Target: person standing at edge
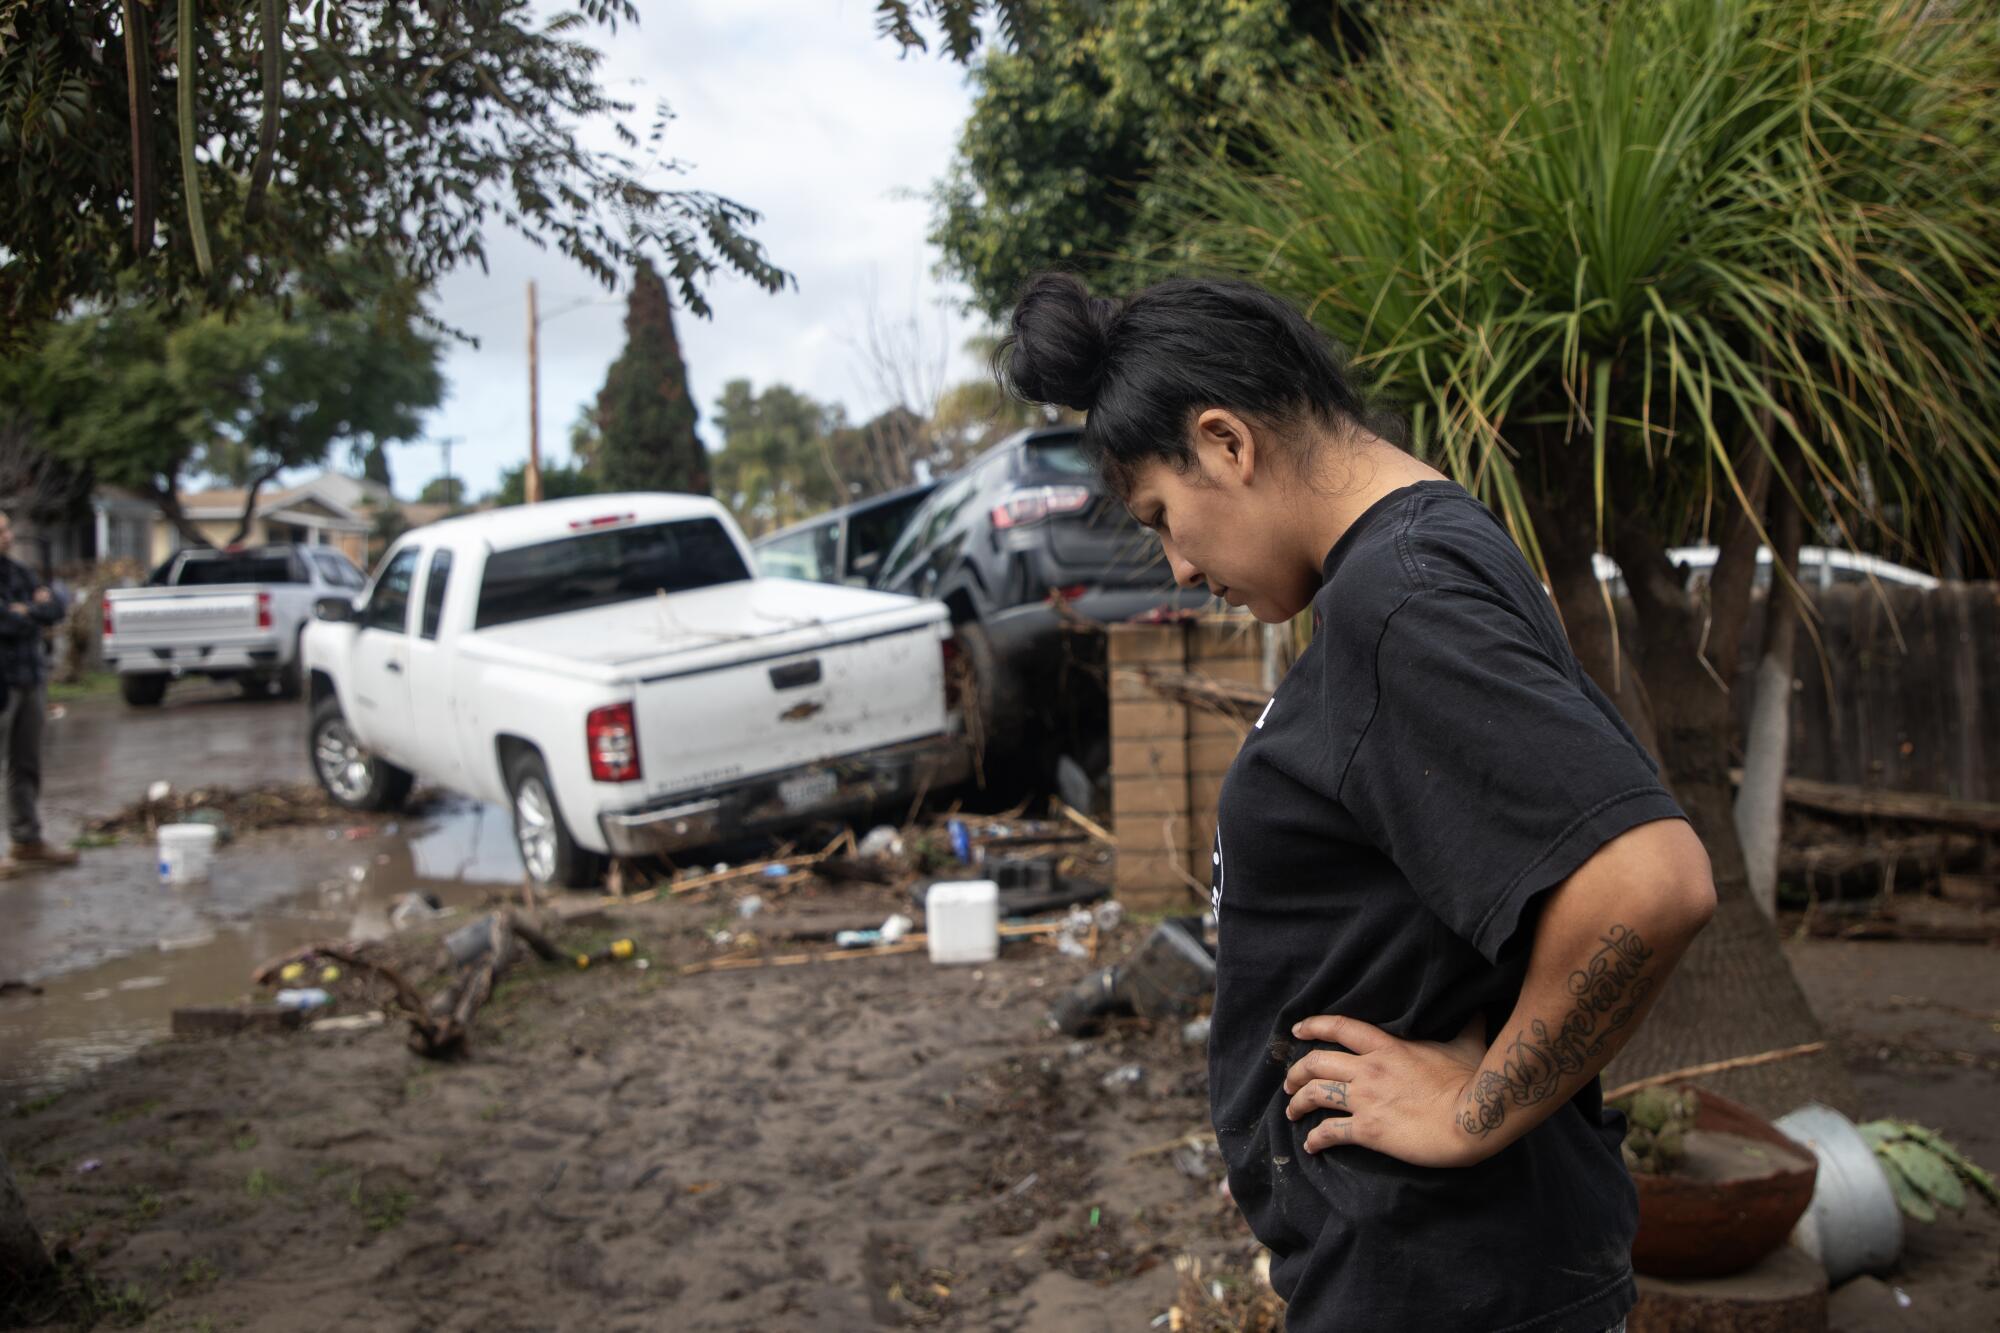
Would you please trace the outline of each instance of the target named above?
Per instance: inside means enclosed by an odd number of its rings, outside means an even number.
[[[61,621],[65,611],[60,599],[27,568],[11,558],[14,537],[10,517],[0,511],[0,688],[6,698],[0,704],[0,772],[4,777],[7,822],[13,853],[0,861],[0,879],[10,878],[36,866],[64,866],[76,863],[77,854],[44,843],[37,809],[41,775],[41,741],[47,707],[44,632]]]
[[[1220,796],[1212,888],[1219,943],[1209,1060],[1211,1110],[1234,1198],[1272,1257],[1271,1277],[1293,1331],[1424,1330],[1587,1333],[1620,1328],[1637,1297],[1629,1259],[1637,1199],[1620,1155],[1624,1119],[1603,1107],[1599,1072],[1630,1038],[1715,903],[1707,856],[1647,755],[1576,661],[1548,596],[1500,522],[1466,491],[1392,443],[1398,424],[1370,410],[1332,345],[1294,307],[1252,284],[1177,278],[1118,301],[1092,297],[1075,277],[1044,273],[1025,287],[995,365],[1019,398],[1088,412],[1083,439],[1101,474],[1159,540],[1174,578],[1278,624],[1312,606],[1318,629],[1233,760]]]

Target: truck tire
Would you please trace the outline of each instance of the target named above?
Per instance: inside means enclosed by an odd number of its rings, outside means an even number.
[[[992,796],[1009,800],[1017,790],[1025,790],[1031,782],[1028,747],[1024,743],[1023,722],[1017,696],[986,630],[975,621],[963,621],[953,628],[969,681],[959,700],[966,715],[967,732],[978,748],[977,784]]]
[[[507,765],[507,780],[516,841],[528,876],[540,886],[573,889],[594,888],[604,877],[606,858],[575,843],[556,800],[542,756],[524,748]]]
[[[126,674],[120,676],[120,691],[126,703],[134,707],[157,707],[162,703],[170,678],[164,673],[153,674]]]
[[[401,808],[413,785],[412,774],[364,751],[356,740],[336,697],[328,696],[315,708],[309,733],[309,754],[315,775],[331,800],[345,808],[360,811],[391,811]]]

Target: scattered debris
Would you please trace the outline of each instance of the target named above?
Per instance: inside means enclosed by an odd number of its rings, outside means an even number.
[[[909,917],[899,914],[893,914],[878,927],[866,929],[850,929],[836,932],[833,937],[836,946],[845,949],[895,943],[908,936],[915,924]]]
[[[378,1011],[363,1014],[332,1016],[316,1019],[307,1025],[309,1031],[322,1034],[343,1033],[371,1030],[384,1025],[388,1015]]]
[[[594,965],[617,961],[625,961],[634,958],[637,948],[635,941],[628,938],[620,938],[594,953],[575,955],[574,962],[579,969],[587,969]]]
[[[388,984],[392,993],[386,1004],[403,1015],[410,1027],[410,1049],[427,1058],[448,1058],[461,1052],[473,1017],[490,996],[497,977],[513,958],[513,943],[518,939],[545,961],[556,961],[562,955],[539,930],[518,918],[509,908],[484,918],[488,934],[485,948],[429,1003],[397,969],[364,954],[363,947],[344,943],[309,944],[265,964],[253,973],[253,983],[267,986],[293,964],[329,961]]]
[[[1871,914],[1859,920],[1817,912],[1808,913],[1805,928],[1814,936],[1847,939],[1882,939],[1992,944],[2000,942],[2000,910],[1955,901],[1908,896],[1879,901]]]
[[[1100,1081],[1100,1086],[1109,1091],[1117,1092],[1132,1089],[1144,1080],[1145,1072],[1144,1067],[1137,1064],[1127,1064],[1110,1071]]]
[[[333,996],[323,988],[280,989],[275,996],[275,1001],[281,1008],[293,1010],[308,1011],[329,1006],[333,1003]]]
[[[446,915],[443,902],[437,895],[427,892],[410,892],[401,895],[393,901],[389,914],[389,921],[392,928],[398,931],[406,930],[412,926],[433,920]]]
[[[234,834],[308,825],[351,826],[355,814],[333,803],[316,783],[272,784],[244,791],[215,785],[177,792],[169,782],[153,782],[145,800],[109,816],[87,821],[83,827],[84,836],[154,836],[161,825],[180,823],[214,823]],[[420,793],[405,809],[420,810],[426,798]],[[382,831],[377,823],[364,826],[370,834]]]
[[[1819,1053],[1827,1048],[1824,1040],[1691,1066],[1631,1081],[1608,1090],[1603,1096],[1606,1101],[1617,1100],[1643,1089],[1663,1086],[1721,1072],[1757,1066]]]
[[[1092,838],[1114,849],[1118,846],[1117,838],[1102,826],[1069,805],[1059,800],[1053,800],[1051,803],[1058,813],[1076,825]]]
[[[899,859],[903,853],[903,839],[900,832],[892,826],[880,825],[870,830],[868,834],[860,839],[856,849],[856,856],[863,860],[873,860],[885,857]]]
[[[43,988],[38,985],[17,980],[0,981],[0,997],[18,994],[23,994],[29,996],[39,996],[43,994]]]
[[[1164,921],[1128,961],[1086,977],[1056,1002],[1049,1014],[1051,1025],[1067,1035],[1078,1036],[1097,1030],[1107,1018],[1121,1013],[1156,1019],[1185,1017],[1215,985],[1215,964],[1188,917]]]

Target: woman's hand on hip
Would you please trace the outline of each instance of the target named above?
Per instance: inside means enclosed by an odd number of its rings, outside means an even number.
[[[1417,1166],[1467,1167],[1489,1156],[1496,1146],[1463,1132],[1458,1115],[1487,1050],[1483,1017],[1476,1015],[1454,1040],[1445,1043],[1402,1040],[1360,1020],[1333,1015],[1307,1018],[1292,1028],[1297,1039],[1337,1043],[1347,1051],[1312,1051],[1289,1068],[1284,1086],[1290,1100],[1286,1115],[1295,1121],[1316,1113],[1328,1113],[1306,1136],[1307,1153],[1343,1146],[1365,1147]]]

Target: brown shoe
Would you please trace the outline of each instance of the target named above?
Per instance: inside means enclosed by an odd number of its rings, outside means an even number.
[[[62,867],[76,865],[79,859],[77,852],[50,846],[43,841],[17,842],[13,845],[11,859],[19,867],[24,868],[36,866],[49,867]]]

